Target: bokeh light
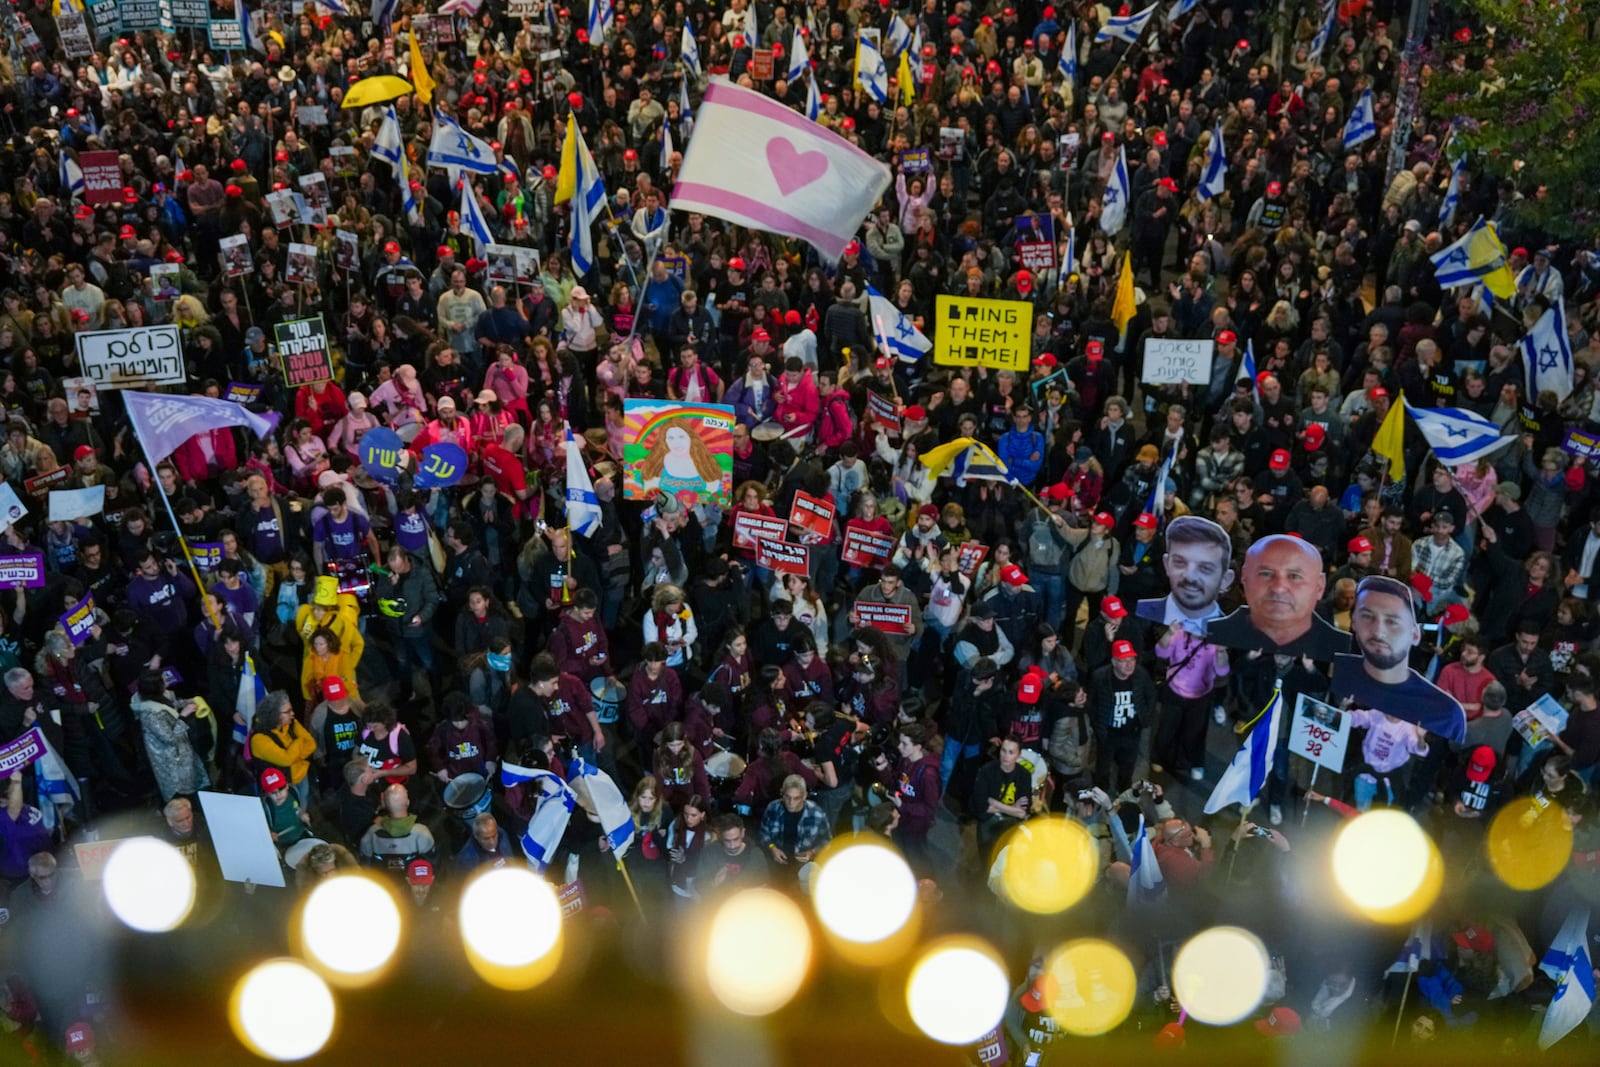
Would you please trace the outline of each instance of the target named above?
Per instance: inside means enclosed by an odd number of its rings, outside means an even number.
[[[704,962],[706,979],[714,996],[731,1011],[746,1015],[767,1015],[786,1005],[803,986],[813,956],[811,931],[799,906],[790,898],[771,889],[750,889],[723,900],[708,928]]]
[[[1492,821],[1487,838],[1488,856],[1492,869],[1506,886],[1523,891],[1537,890],[1555,880],[1567,866],[1573,851],[1573,831],[1565,809],[1557,802],[1542,807],[1537,799],[1531,796],[1516,798],[1505,805]]]
[[[562,917],[554,889],[527,868],[505,867],[486,871],[470,880],[460,899],[460,927],[467,958],[479,976],[499,988],[516,990],[530,988],[551,975],[559,962]]]
[[[111,910],[121,922],[133,929],[146,932],[161,932],[173,930],[185,920],[194,904],[196,885],[193,869],[183,855],[172,845],[151,837],[134,837],[119,844],[110,855],[102,872],[103,892]]]
[[[345,874],[320,882],[305,902],[300,927],[303,946],[307,955],[338,981],[376,976],[394,956],[401,938],[401,915],[392,892],[372,879],[360,874]]]
[[[1099,873],[1099,853],[1089,832],[1081,823],[1062,817],[1047,817],[1030,820],[1009,832],[1003,840],[1004,859],[999,881],[1002,894],[1014,906],[1036,914],[1054,914],[1066,910],[1081,900],[1094,885]]]
[[[913,1023],[931,1039],[951,1046],[975,1043],[1000,1022],[1010,993],[1009,982],[1003,965],[989,947],[975,940],[957,939],[937,943],[926,951],[912,968],[906,987],[906,1001]]]
[[[1254,934],[1236,927],[1213,927],[1194,936],[1179,951],[1172,966],[1171,987],[1180,1004],[1195,1021],[1224,1027],[1239,1022],[1258,1008],[1266,993],[1270,963],[1265,947]]]
[[[880,942],[899,932],[912,917],[917,898],[916,879],[900,854],[881,844],[854,840],[838,850],[824,855],[812,884],[813,900],[818,920],[829,932],[846,941],[863,944]]]
[[[321,977],[298,960],[274,959],[259,964],[238,981],[232,994],[229,1015],[234,1032],[243,1045],[264,1058],[279,1061],[303,1060],[321,1051],[333,1033],[337,1008],[331,991]]]
[[[1043,987],[1054,995],[1045,998],[1044,1008],[1067,1032],[1080,1036],[1094,1036],[1111,1031],[1128,1017],[1135,1000],[1137,977],[1131,961],[1117,946],[1103,940],[1083,939],[1063,945],[1047,959],[1041,978],[1047,979]]]
[[[1434,904],[1443,882],[1443,865],[1434,842],[1409,814],[1393,809],[1379,809],[1359,816],[1341,826],[1332,848],[1331,859],[1334,880],[1342,895],[1359,914],[1375,922],[1395,923],[1413,921]]]

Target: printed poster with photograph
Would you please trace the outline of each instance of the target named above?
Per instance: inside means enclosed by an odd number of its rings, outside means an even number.
[[[298,215],[295,194],[292,190],[285,189],[269,192],[263,197],[268,206],[273,225],[280,228],[293,224]]]
[[[97,386],[93,379],[86,377],[70,377],[59,380],[68,403],[70,416],[85,417],[99,413],[100,405]]]
[[[328,224],[328,217],[332,207],[331,195],[325,175],[318,171],[299,176],[298,182],[310,211],[310,224],[318,228],[325,228]]]
[[[733,472],[732,431],[735,420],[731,405],[689,404],[644,398],[631,398],[624,400],[625,498],[636,500],[653,500],[658,493],[673,495],[687,507],[703,504],[730,505]]]
[[[255,268],[248,244],[248,237],[242,233],[221,237],[219,242],[225,276],[232,278],[254,273]]]
[[[290,243],[288,247],[288,256],[284,279],[292,284],[315,285],[317,280],[317,248],[312,244]]]
[[[491,244],[487,248],[487,261],[486,276],[488,281],[514,285],[517,280],[517,247],[509,245]]]
[[[173,263],[152,264],[149,271],[154,298],[160,302],[174,302],[180,294],[180,265]]]
[[[359,245],[359,236],[354,232],[338,228],[335,232],[335,266],[342,271],[360,271]]]

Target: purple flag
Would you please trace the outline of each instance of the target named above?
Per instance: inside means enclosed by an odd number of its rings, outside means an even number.
[[[157,394],[137,391],[122,391],[130,420],[152,463],[160,463],[193,435],[223,426],[245,427],[264,438],[274,430],[279,420],[278,412],[259,415],[236,403],[203,396]]]

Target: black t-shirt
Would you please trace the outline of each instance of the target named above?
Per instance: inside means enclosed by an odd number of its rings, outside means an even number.
[[[391,730],[389,735],[381,741],[370,735],[359,741],[357,751],[369,763],[378,768],[387,770],[416,760],[417,755],[414,743],[409,731],[398,725]]]
[[[1007,805],[1015,805],[1024,800],[1031,800],[1032,776],[1020,763],[1009,772],[1003,770],[998,760],[993,760],[983,766],[978,772],[972,792],[971,809],[974,814],[981,817],[987,814],[987,802],[992,799]]]
[[[1464,711],[1455,698],[1429,682],[1415,671],[1409,671],[1405,680],[1398,683],[1377,682],[1364,668],[1361,656],[1341,654],[1334,657],[1332,691],[1337,699],[1351,698],[1357,708],[1375,709],[1419,726],[1456,744],[1463,744],[1466,738],[1466,720]]]
[[[352,710],[342,715],[330,707],[323,724],[322,743],[329,767],[342,767],[349,759],[356,746],[361,730],[361,719]]]

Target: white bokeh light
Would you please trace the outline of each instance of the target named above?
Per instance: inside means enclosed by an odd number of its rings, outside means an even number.
[[[790,1001],[802,986],[809,969],[812,952],[812,937],[802,911],[790,898],[771,889],[752,889],[736,894],[720,904],[708,930],[705,959],[706,978],[714,996],[730,1010],[745,1015],[769,1015]]]
[[[975,1043],[1000,1022],[1009,996],[1009,982],[1003,966],[987,947],[968,942],[953,942],[931,948],[914,966],[907,983],[906,998],[911,1018],[920,1030],[935,1041],[951,1045],[963,1045]]]
[[[334,998],[328,986],[315,972],[297,960],[276,959],[259,964],[241,979],[234,991],[230,1019],[241,1042],[264,1058],[280,1061],[301,1060],[321,1052],[332,1035],[336,1013]]]
[[[856,943],[869,943],[883,940],[900,931],[911,918],[917,899],[917,882],[909,867],[899,854],[881,845],[864,843],[850,845],[824,860],[813,884],[814,908],[821,924],[839,938]]]
[[[110,909],[127,927],[146,932],[162,932],[174,929],[186,918],[194,903],[196,887],[193,869],[183,855],[172,845],[151,837],[135,837],[118,844],[108,859],[102,873],[103,891]]]
[[[1406,812],[1390,809],[1379,809],[1364,814],[1342,826],[1334,843],[1331,856],[1334,880],[1341,892],[1357,910],[1368,914],[1384,912],[1404,905],[1422,890],[1427,879],[1431,860],[1431,843],[1422,828]]]
[[[401,933],[401,916],[393,896],[380,885],[365,876],[352,874],[333,877],[318,884],[306,901],[301,920],[301,931],[306,952],[325,968],[346,976],[363,976],[382,968],[393,956],[399,944]]]
[[[548,883],[526,868],[504,867],[486,872],[470,882],[462,895],[460,903],[460,925],[462,938],[467,947],[490,965],[508,968],[526,967],[547,955],[556,945],[561,933],[561,910],[555,894]]]
[[[1224,1027],[1239,1022],[1258,1008],[1266,993],[1270,964],[1266,949],[1255,935],[1236,927],[1213,927],[1194,936],[1178,952],[1172,967],[1172,990],[1181,1005],[1195,1021]]]

